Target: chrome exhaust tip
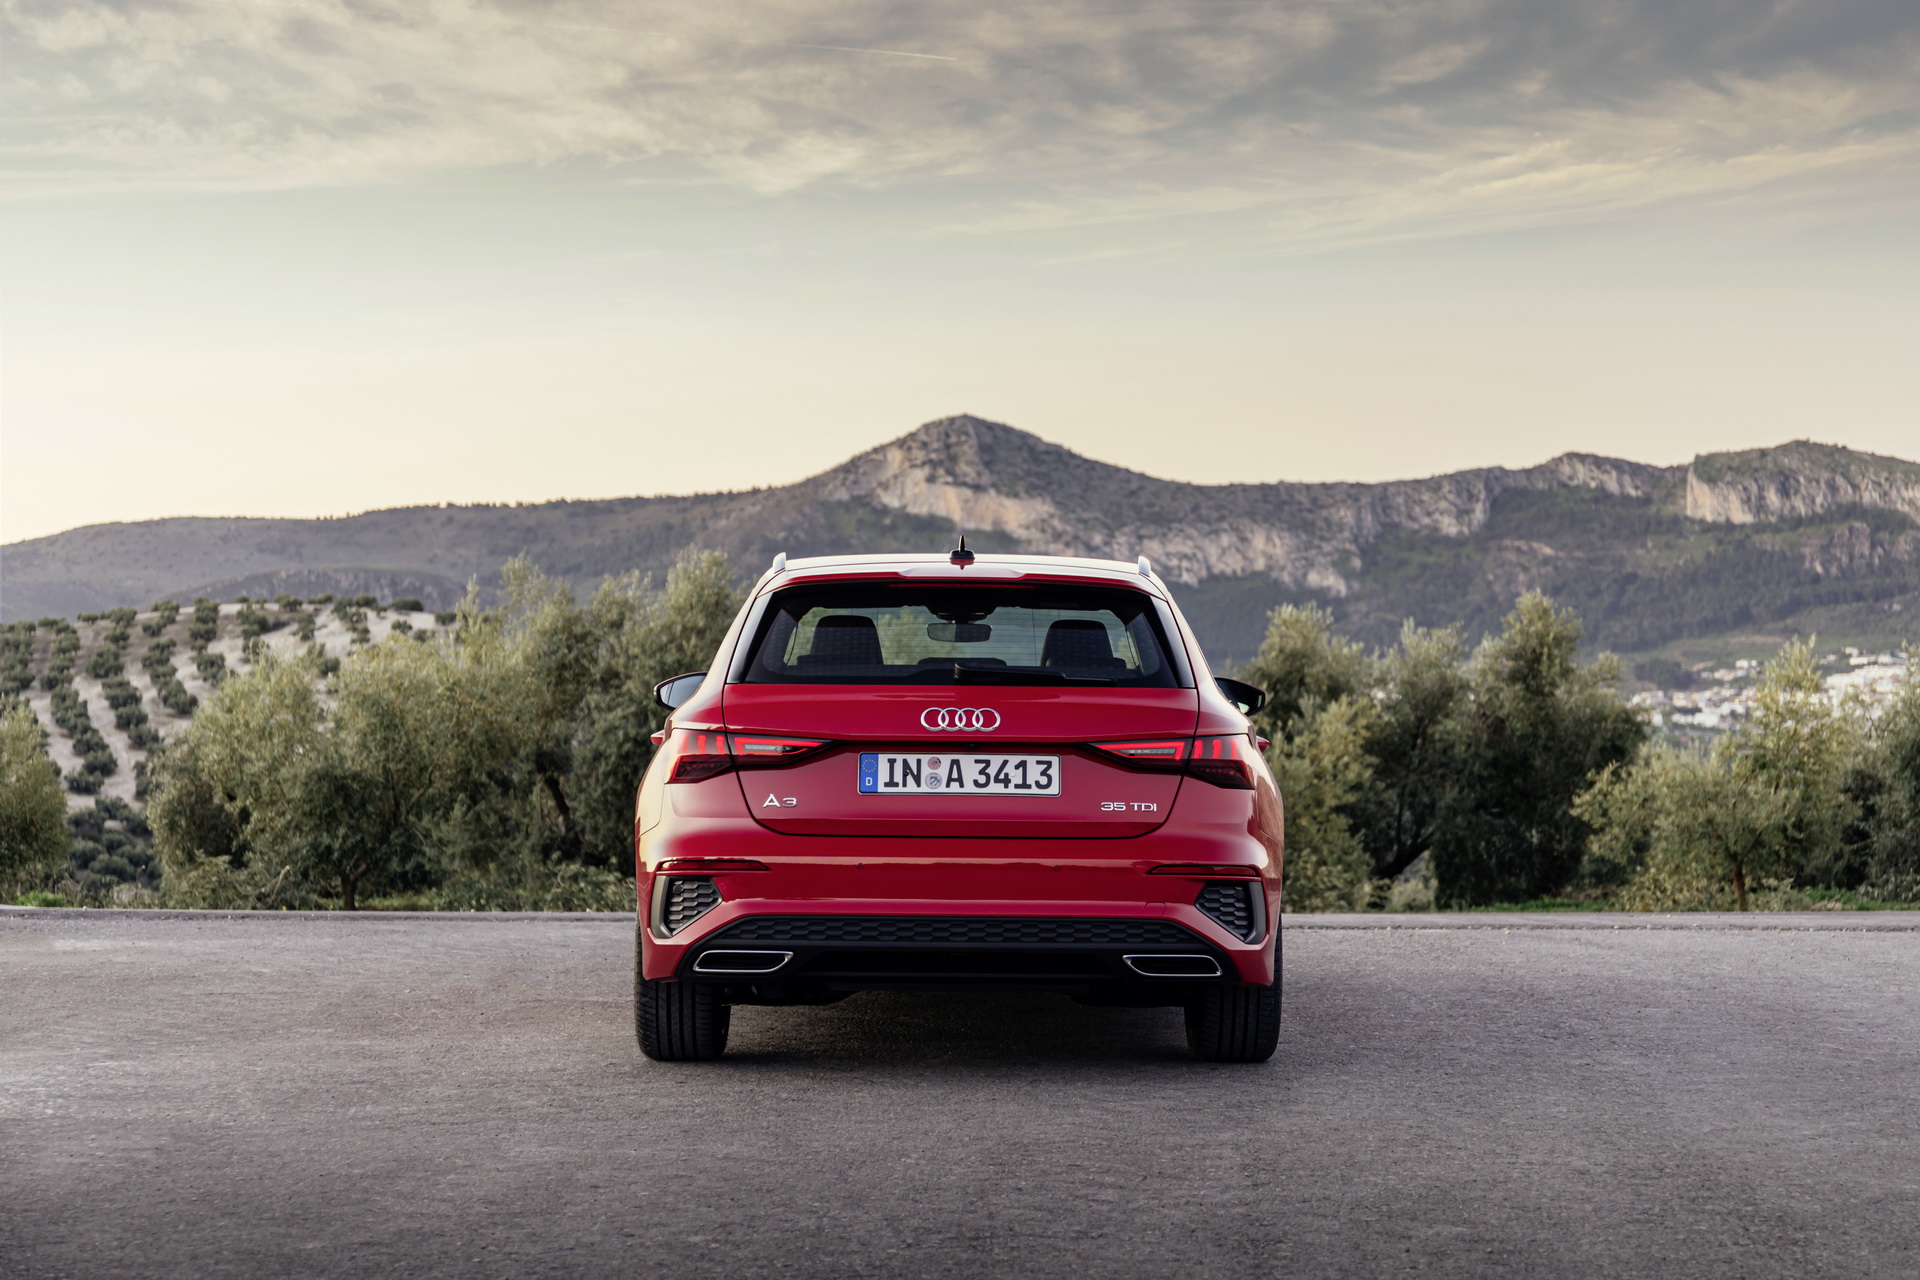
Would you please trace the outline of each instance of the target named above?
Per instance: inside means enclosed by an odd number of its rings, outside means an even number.
[[[788,951],[727,950],[709,950],[697,957],[692,968],[693,973],[719,975],[766,974],[778,970],[792,958],[793,953]]]
[[[1147,955],[1131,954],[1122,956],[1123,962],[1135,972],[1143,976],[1166,978],[1208,978],[1221,976],[1223,971],[1215,958],[1204,954],[1173,954]]]

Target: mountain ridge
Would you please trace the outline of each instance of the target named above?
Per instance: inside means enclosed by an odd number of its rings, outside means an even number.
[[[1405,617],[1482,629],[1516,590],[1535,585],[1582,601],[1597,639],[1632,649],[1831,608],[1898,614],[1920,585],[1920,464],[1809,442],[1705,456],[1672,468],[1573,452],[1528,468],[1483,467],[1407,481],[1198,484],[1167,480],[1092,459],[1014,427],[962,414],[937,420],[787,486],[712,493],[505,505],[403,507],[308,520],[267,517],[182,517],[88,526],[0,547],[0,619],[69,614],[172,596],[340,592],[416,595],[440,608],[518,553],[579,586],[629,569],[660,573],[687,547],[724,550],[749,571],[778,551],[801,554],[943,546],[962,527],[977,548],[1125,558],[1146,554],[1206,623],[1209,647],[1240,654],[1254,642],[1264,609],[1285,600],[1321,600],[1363,638],[1380,641]],[[1737,601],[1695,617],[1688,596]],[[1750,605],[1742,618],[1736,596],[1749,586]]]

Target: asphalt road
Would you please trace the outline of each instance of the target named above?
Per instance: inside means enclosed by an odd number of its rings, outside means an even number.
[[[639,1057],[630,1031],[630,922],[579,918],[219,916],[0,912],[0,1273],[8,1277],[517,1276],[832,1277],[1843,1276],[1920,1277],[1920,921],[1858,914],[1766,921],[1767,928],[1612,929],[1622,918],[1477,918],[1482,927],[1355,928],[1328,918],[1286,932],[1287,1003],[1281,1052],[1265,1067],[1202,1065],[1185,1060],[1177,1013],[1086,1009],[1056,998],[862,996],[826,1010],[737,1010],[734,1052],[720,1064],[659,1066]]]

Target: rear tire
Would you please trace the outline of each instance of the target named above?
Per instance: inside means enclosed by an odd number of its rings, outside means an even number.
[[[672,1062],[713,1060],[725,1053],[730,1024],[730,1008],[721,1002],[718,990],[708,985],[645,979],[641,974],[637,947],[634,1002],[636,1031],[642,1053],[651,1060]]]
[[[1253,1063],[1268,1061],[1277,1048],[1281,1013],[1281,992],[1278,980],[1271,986],[1240,985],[1217,987],[1185,1007],[1185,1023],[1190,1050],[1199,1061]]]

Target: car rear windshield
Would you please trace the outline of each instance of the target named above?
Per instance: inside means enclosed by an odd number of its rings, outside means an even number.
[[[762,618],[743,677],[746,683],[839,684],[1047,684],[1165,688],[1179,684],[1150,596],[1119,588],[994,583],[978,585],[845,583],[791,588],[776,594]]]

